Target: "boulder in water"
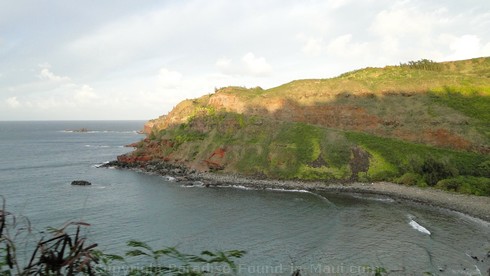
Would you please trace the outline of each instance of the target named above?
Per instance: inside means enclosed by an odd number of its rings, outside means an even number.
[[[72,181],[71,184],[72,185],[83,186],[87,186],[92,184],[88,181],[82,180],[74,180],[76,181]]]

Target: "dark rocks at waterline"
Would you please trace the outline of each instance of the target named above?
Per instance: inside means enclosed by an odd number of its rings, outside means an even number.
[[[82,186],[88,186],[93,184],[88,181],[82,180],[74,180],[76,181],[72,181],[71,184],[71,185]]]
[[[100,167],[105,168],[121,168],[126,169],[141,170],[145,172],[157,174],[167,176],[171,176],[179,182],[184,181],[199,180],[195,178],[196,171],[189,168],[183,165],[174,164],[163,161],[134,162],[123,162],[115,160],[116,161],[111,161],[100,166]]]

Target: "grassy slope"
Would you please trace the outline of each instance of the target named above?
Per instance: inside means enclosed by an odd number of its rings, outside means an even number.
[[[333,79],[317,80],[299,80],[268,90],[233,87],[221,89],[215,94],[184,102],[156,124],[149,139],[160,145],[157,151],[148,149],[143,142],[136,153],[181,162],[201,168],[217,163],[224,172],[289,179],[322,179],[330,181],[357,180],[365,181],[388,180],[410,185],[431,186],[467,193],[490,195],[490,156],[487,151],[490,141],[490,57],[470,60],[438,64],[437,71],[413,69],[406,66],[393,66],[382,68],[368,68],[347,73]],[[310,124],[308,116],[288,119],[296,110],[280,105],[279,110],[267,111],[266,107],[287,100],[297,106],[352,106],[366,110],[366,114],[390,123],[386,124],[377,124],[375,128],[365,129],[360,126],[320,121]],[[211,98],[222,95],[234,97],[233,103],[244,103],[236,106],[218,106],[212,104]],[[433,143],[427,133],[436,128],[445,131],[434,137],[450,142],[444,144]],[[461,137],[472,147],[460,148],[451,148],[451,143],[457,145],[455,138]],[[171,147],[161,141],[171,141],[175,144]],[[217,148],[226,153],[216,156]],[[346,111],[342,118],[352,115]]]

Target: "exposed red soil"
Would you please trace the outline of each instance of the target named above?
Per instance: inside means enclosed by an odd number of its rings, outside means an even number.
[[[224,169],[224,166],[223,161],[225,156],[226,150],[225,148],[220,147],[215,150],[204,162],[210,170],[220,170]]]
[[[332,128],[365,132],[378,135],[392,137],[408,141],[423,143],[460,150],[471,150],[486,153],[490,153],[490,148],[479,147],[474,145],[462,136],[443,128],[427,129],[422,126],[416,129],[412,129],[404,125],[394,117],[380,117],[373,114],[363,107],[346,104],[335,104],[327,102],[304,105],[290,99],[266,98],[246,100],[234,94],[222,93],[215,93],[199,103],[218,110],[233,112],[249,115],[257,115],[283,121],[302,122]],[[238,122],[232,120],[224,121],[217,126],[209,124],[204,115],[208,112],[206,108],[196,109],[196,101],[186,100],[178,105],[167,115],[146,124],[144,129],[148,134],[154,126],[158,129],[164,129],[172,125],[186,122],[190,115],[195,117],[190,126],[195,131],[206,132],[216,127],[222,132],[239,127]],[[171,161],[173,157],[161,155],[165,149],[174,147],[174,142],[164,139],[158,142],[144,139],[144,153],[141,157],[133,154],[126,158],[132,158],[136,161],[159,159]],[[207,159],[198,161],[199,165],[213,170],[223,169],[226,152],[225,148],[219,147]],[[138,142],[128,146],[139,147]],[[406,97],[413,96],[410,92]]]

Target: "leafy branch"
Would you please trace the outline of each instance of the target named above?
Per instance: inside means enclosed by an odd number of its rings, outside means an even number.
[[[124,257],[113,254],[108,254],[96,249],[97,243],[87,243],[87,239],[81,231],[91,225],[84,222],[68,222],[60,228],[48,228],[49,237],[41,237],[30,255],[28,262],[25,266],[20,265],[17,255],[16,238],[23,233],[32,234],[29,220],[25,220],[25,224],[20,223],[15,215],[6,211],[4,199],[1,195],[3,203],[0,210],[0,275],[113,275],[113,268],[124,267],[128,269],[122,275],[203,275],[211,273],[228,274],[236,274],[237,270],[235,259],[241,258],[246,251],[236,250],[211,252],[207,250],[198,255],[182,253],[175,247],[168,247],[156,250],[146,243],[138,240],[131,240],[126,243],[129,248]],[[126,259],[150,259],[149,264],[141,267],[132,266],[135,262]],[[124,266],[117,266],[118,262]],[[118,275],[122,274],[118,270]]]

